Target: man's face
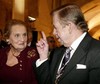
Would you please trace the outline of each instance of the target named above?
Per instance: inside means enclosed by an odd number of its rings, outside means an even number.
[[[58,17],[56,13],[53,17],[53,24],[54,28],[53,33],[61,44],[63,45],[67,44],[69,39],[70,39],[69,26],[70,25],[65,25],[64,27],[62,26]]]

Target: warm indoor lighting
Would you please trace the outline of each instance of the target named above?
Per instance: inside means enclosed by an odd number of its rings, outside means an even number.
[[[85,18],[88,23],[89,30],[90,30],[95,27],[99,25],[100,25],[100,1],[98,0],[94,0],[86,4],[81,8],[84,14]]]
[[[88,21],[88,26],[90,30],[95,27],[99,25],[100,25],[100,13],[99,13],[96,15]]]
[[[34,20],[35,22],[36,18],[29,16],[28,15],[28,20],[33,22]]]
[[[24,12],[25,4],[25,0],[14,0],[13,7],[13,11],[12,18],[15,19],[19,19],[24,20]]]
[[[86,4],[81,8],[84,14],[86,20],[88,24],[89,31],[93,38],[94,37],[96,39],[100,40],[100,28],[99,30],[100,24],[100,0],[94,0]]]

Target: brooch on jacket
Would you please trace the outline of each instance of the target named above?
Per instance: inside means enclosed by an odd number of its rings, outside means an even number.
[[[36,55],[36,51],[34,49],[29,51],[28,52],[28,56],[26,57],[30,58],[35,56]]]

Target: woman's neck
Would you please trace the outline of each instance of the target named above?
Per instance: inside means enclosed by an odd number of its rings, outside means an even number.
[[[11,50],[10,48],[12,55],[16,57],[19,56],[21,51],[16,49],[15,48],[11,46]]]

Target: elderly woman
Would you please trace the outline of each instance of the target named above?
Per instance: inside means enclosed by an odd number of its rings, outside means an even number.
[[[35,48],[31,48],[27,46],[27,28],[26,24],[22,21],[18,20],[12,20],[6,25],[5,30],[6,31],[5,34],[7,39],[8,39],[10,46],[0,50],[0,84],[37,84],[36,76],[35,75],[35,71],[33,69],[32,64],[37,60],[38,56],[38,54]]]

